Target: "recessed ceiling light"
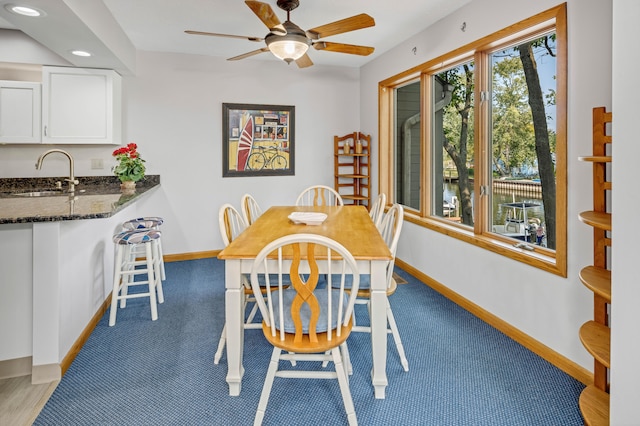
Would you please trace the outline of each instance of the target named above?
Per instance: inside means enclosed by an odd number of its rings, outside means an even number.
[[[23,6],[12,4],[7,4],[5,7],[9,12],[20,15],[30,17],[40,17],[45,15],[44,11],[31,7]]]
[[[74,55],[82,57],[89,57],[93,55],[89,52],[80,50],[74,50],[70,52]]]

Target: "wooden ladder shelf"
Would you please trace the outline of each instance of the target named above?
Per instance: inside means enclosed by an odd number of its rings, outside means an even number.
[[[593,228],[593,264],[583,268],[579,275],[581,282],[594,293],[594,319],[583,324],[579,331],[579,337],[584,347],[594,358],[594,383],[585,388],[579,397],[579,406],[586,425],[590,426],[609,425],[609,384],[608,380],[610,364],[610,335],[609,312],[611,305],[611,272],[608,268],[611,244],[611,213],[607,211],[607,196],[612,187],[609,177],[612,158],[608,153],[612,138],[607,132],[607,125],[612,122],[612,114],[603,107],[593,108],[593,153],[589,156],[579,157],[579,160],[592,163],[593,171],[593,210],[583,212],[579,214],[580,220]]]
[[[370,210],[371,206],[370,183],[370,156],[371,136],[358,132],[354,132],[343,136],[334,136],[334,176],[335,182],[334,186],[343,199],[345,204],[360,205],[364,205]]]

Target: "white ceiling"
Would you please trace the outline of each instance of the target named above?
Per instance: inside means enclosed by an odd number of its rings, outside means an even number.
[[[113,68],[135,72],[130,65],[136,63],[126,56],[138,50],[196,54],[228,58],[261,48],[265,43],[238,39],[190,35],[183,33],[186,29],[244,36],[264,37],[269,30],[241,0],[0,0],[0,27],[21,30],[76,66]],[[305,30],[365,12],[375,19],[376,26],[330,37],[322,40],[375,47],[375,52],[367,57],[311,49],[309,56],[315,64],[355,67],[359,67],[472,0],[300,0],[300,6],[291,12],[291,21]],[[48,16],[32,19],[13,15],[3,8],[7,3],[34,6],[45,11]],[[97,52],[95,58],[79,60],[68,53],[77,48]],[[252,64],[257,60],[277,60],[268,51],[244,60]],[[261,0],[269,4],[282,22],[286,20],[286,12],[276,7],[276,0]]]

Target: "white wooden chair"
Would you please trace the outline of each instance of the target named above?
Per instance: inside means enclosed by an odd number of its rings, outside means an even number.
[[[262,424],[273,383],[275,377],[294,378],[334,378],[338,380],[349,424],[357,425],[355,410],[349,388],[347,367],[349,363],[346,342],[352,327],[354,305],[359,284],[359,274],[355,259],[344,246],[326,237],[312,234],[292,234],[275,240],[263,248],[254,261],[251,274],[251,285],[258,305],[263,317],[263,332],[266,338],[274,347],[253,425]],[[280,360],[295,361],[334,361],[335,371],[307,371],[296,369],[279,370]],[[330,285],[317,289],[320,265],[327,269]],[[267,298],[262,297],[261,280],[267,280]],[[345,290],[346,276],[351,278],[352,293]],[[285,282],[284,276],[290,276],[292,280]],[[293,403],[289,396],[289,403]]]
[[[248,226],[237,210],[230,204],[224,204],[219,211],[219,223],[220,231],[223,241],[226,246],[245,230]],[[244,329],[259,329],[263,326],[259,323],[253,322],[258,310],[258,306],[254,303],[243,325]],[[241,279],[244,287],[245,297],[245,309],[251,304],[255,302],[255,300],[248,276],[242,275]],[[226,324],[225,322],[221,335],[216,352],[214,356],[214,364],[218,364],[223,354],[226,343]],[[267,292],[263,287],[263,293]]]
[[[219,217],[218,215],[220,233],[225,247],[229,244],[247,228],[247,224],[237,209],[230,204],[226,203],[219,210]]]
[[[295,204],[297,206],[333,206],[331,205],[341,206],[344,204],[341,195],[334,189],[324,185],[315,185],[304,189],[297,198]]]
[[[396,203],[386,213],[379,229],[383,238],[388,246],[393,257],[388,266],[386,275],[387,283],[387,297],[389,297],[397,290],[397,283],[393,275],[397,246],[403,223],[403,207]],[[387,316],[388,326],[387,333],[392,334],[402,366],[405,371],[409,371],[409,366],[401,340],[399,331],[388,299],[387,301]],[[358,292],[356,304],[366,305],[369,312],[370,294],[370,275],[362,275]],[[370,326],[361,326],[354,324],[353,329],[354,332],[371,332]]]
[[[259,205],[253,196],[249,194],[244,194],[241,200],[241,205],[242,209],[243,217],[247,225],[251,225],[263,212]]]
[[[377,228],[380,228],[381,223],[384,216],[384,209],[386,205],[386,194],[380,193],[371,207],[369,214]]]
[[[247,225],[239,212],[230,204],[224,204],[219,211],[219,227],[221,236],[225,247],[246,229]],[[222,356],[226,343],[226,324],[225,322],[214,358],[214,363],[218,364]],[[243,275],[242,280],[245,290],[245,308],[250,303],[254,301],[253,297],[253,293],[247,276]],[[244,325],[245,329],[250,328],[260,328],[260,324],[252,323],[256,311],[257,313],[257,306],[255,311],[251,312]]]

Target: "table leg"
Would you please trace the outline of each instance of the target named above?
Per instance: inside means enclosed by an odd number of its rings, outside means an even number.
[[[371,309],[371,333],[373,365],[372,374],[372,383],[374,387],[376,399],[385,399],[385,389],[388,383],[386,375],[387,341],[387,325],[386,308],[387,304],[386,285],[386,266],[389,261],[371,261],[371,293],[370,297]]]
[[[241,260],[225,260],[225,284],[226,288],[225,295],[226,344],[228,371],[226,378],[229,388],[229,394],[232,396],[239,396],[241,389],[241,383],[244,370],[242,363],[243,355],[244,329],[243,324],[244,292],[241,281]]]

